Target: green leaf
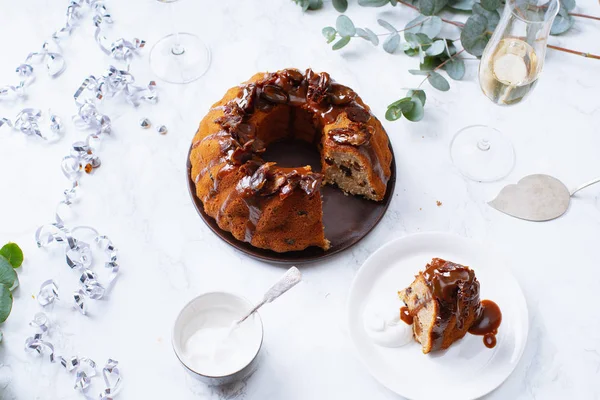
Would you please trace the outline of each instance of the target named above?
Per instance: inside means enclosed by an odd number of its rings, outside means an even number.
[[[308,9],[311,10],[316,10],[322,8],[323,4],[323,1],[321,0],[309,0]]]
[[[420,12],[424,15],[435,15],[444,8],[447,4],[449,0],[419,0],[419,6]]]
[[[454,9],[464,11],[471,11],[474,4],[475,4],[475,0],[450,0],[448,4],[448,6]]]
[[[4,286],[10,290],[18,285],[17,275],[13,267],[8,260],[3,257],[0,257],[0,286]]]
[[[400,37],[401,36],[396,33],[395,33],[386,38],[386,39],[383,44],[383,49],[387,52],[391,54],[395,52],[398,47],[400,43]]]
[[[467,20],[461,34],[461,42],[465,50],[469,53],[477,57],[481,56],[489,40],[490,36],[486,32],[487,25],[488,23],[487,18],[479,14],[472,14]]]
[[[465,67],[464,60],[460,58],[454,58],[445,63],[443,67],[448,74],[452,79],[456,80],[460,80],[464,77],[465,73]]]
[[[347,10],[348,6],[348,4],[347,0],[332,0],[333,6],[338,12],[343,13]]]
[[[388,22],[382,19],[378,19],[377,21],[379,25],[380,25],[392,33],[396,33],[397,31],[397,29],[392,25]]]
[[[575,8],[576,4],[576,1],[574,0],[560,0],[560,2],[561,6],[565,8],[567,11],[571,11]]]
[[[411,99],[411,103],[413,106],[410,111],[407,111],[403,112],[404,116],[409,120],[413,122],[415,122],[419,121],[423,118],[424,114],[424,110],[423,105],[420,99],[416,97]]]
[[[348,36],[344,36],[333,45],[332,48],[334,50],[338,50],[342,48],[347,45],[350,41],[351,38]]]
[[[412,89],[414,90],[409,90],[406,95],[412,98],[417,98],[422,102],[420,103],[424,106],[426,102],[426,95],[424,91],[420,89]]]
[[[368,37],[368,39],[373,45],[377,46],[379,43],[379,39],[377,35],[371,30],[368,28],[364,28],[364,30],[366,34]]]
[[[406,41],[414,48],[414,47],[418,47],[419,43],[419,41],[415,33],[405,32],[404,35]]]
[[[489,11],[495,11],[502,5],[502,1],[500,0],[480,0],[480,3],[483,8]]]
[[[404,111],[412,109],[412,105],[410,103],[411,98],[409,97],[404,97],[388,105],[388,108],[393,107],[397,107]]]
[[[412,33],[421,33],[427,35],[430,39],[436,37],[441,31],[443,22],[440,17],[434,16],[429,17],[420,15],[418,17],[406,24],[405,31]]]
[[[435,88],[441,91],[447,91],[451,88],[448,82],[443,76],[436,72],[432,71],[428,73],[430,74],[428,78],[429,83]]]
[[[420,64],[420,70],[426,71],[430,71],[433,70],[439,66],[442,62],[442,61],[439,57],[433,56],[427,56]]]
[[[19,246],[15,243],[10,242],[3,246],[0,250],[0,256],[3,256],[15,269],[21,266],[24,258],[23,253]]]
[[[12,304],[13,300],[11,291],[2,285],[0,285],[0,323],[4,322],[10,314],[12,308]]]
[[[489,11],[484,8],[479,4],[473,4],[473,13],[478,14],[483,16],[487,19],[487,23],[486,28],[489,33],[493,32],[497,26],[500,20],[500,16],[499,12],[495,10]]]
[[[561,6],[559,12],[555,18],[550,31],[551,35],[559,35],[564,33],[568,31],[574,24],[574,20],[572,16],[568,13],[567,9]]]
[[[422,33],[416,33],[415,35],[419,44],[426,45],[431,44],[432,42],[432,40],[426,35]]]
[[[336,28],[338,32],[341,36],[354,36],[356,32],[356,29],[351,19],[344,15],[339,15],[336,21]]]
[[[429,73],[429,71],[425,71],[419,70],[409,69],[408,72],[414,75],[428,75]]]
[[[361,6],[366,7],[381,7],[387,4],[391,0],[358,0],[358,4]]]
[[[322,29],[322,35],[327,39],[327,43],[330,43],[335,40],[337,32],[334,27],[326,27]]]
[[[359,28],[356,28],[356,34],[360,37],[370,42],[374,45],[376,46],[379,44],[379,40],[377,36],[370,30],[367,28],[363,29]]]
[[[395,121],[401,118],[402,114],[402,110],[398,107],[389,107],[386,112],[385,115],[386,120],[391,121]]]
[[[431,46],[426,49],[426,54],[430,56],[434,56],[442,54],[445,50],[446,46],[443,40],[436,40]]]

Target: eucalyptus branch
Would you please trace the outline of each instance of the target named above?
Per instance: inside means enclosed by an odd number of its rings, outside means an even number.
[[[592,16],[584,14],[576,13],[569,13],[569,15],[578,17],[582,18],[593,19],[591,20],[596,20],[600,21],[600,17]]]

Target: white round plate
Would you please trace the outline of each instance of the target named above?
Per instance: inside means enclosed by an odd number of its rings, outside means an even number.
[[[393,240],[379,249],[367,259],[357,274],[350,290],[348,305],[349,332],[360,357],[373,376],[382,384],[399,395],[415,400],[466,400],[478,398],[497,388],[514,370],[524,350],[528,332],[528,313],[525,299],[517,281],[511,274],[509,266],[502,256],[481,244],[462,237],[444,233],[421,233]],[[397,297],[397,292],[409,286],[418,272],[435,256],[471,267],[480,283],[480,298],[496,301],[502,312],[502,320],[497,337],[497,345],[491,349],[484,346],[482,337],[468,334],[445,350],[424,354],[416,340],[400,348],[381,347],[371,341],[364,327],[363,316],[366,305],[386,303],[398,308],[404,305]]]

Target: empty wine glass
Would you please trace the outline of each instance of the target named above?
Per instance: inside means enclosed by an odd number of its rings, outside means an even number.
[[[150,66],[153,72],[161,79],[168,82],[181,84],[191,82],[199,78],[207,71],[211,61],[211,54],[207,45],[197,36],[190,33],[178,32],[175,23],[173,4],[168,4],[170,14],[170,18],[174,33],[168,35],[159,40],[153,47],[150,53]],[[173,3],[179,0],[157,0],[162,3]]]
[[[520,103],[534,88],[541,72],[545,56],[547,41],[553,21],[559,10],[559,0],[506,0],[501,20],[484,50],[479,67],[479,82],[484,94],[496,105],[512,105]],[[450,150],[452,161],[463,175],[473,180],[484,182],[499,180],[511,172],[515,163],[515,153],[511,141],[498,130],[484,125],[475,125],[461,129],[452,139]]]

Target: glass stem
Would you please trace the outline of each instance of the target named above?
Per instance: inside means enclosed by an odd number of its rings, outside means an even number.
[[[489,150],[491,146],[490,142],[486,139],[485,138],[480,140],[477,143],[477,148],[482,151],[487,151]]]
[[[185,48],[181,44],[180,39],[180,35],[176,25],[175,14],[173,2],[169,3],[170,13],[170,17],[172,26],[172,30],[175,36],[175,42],[171,50],[172,54],[177,55],[181,55],[185,53]]]

